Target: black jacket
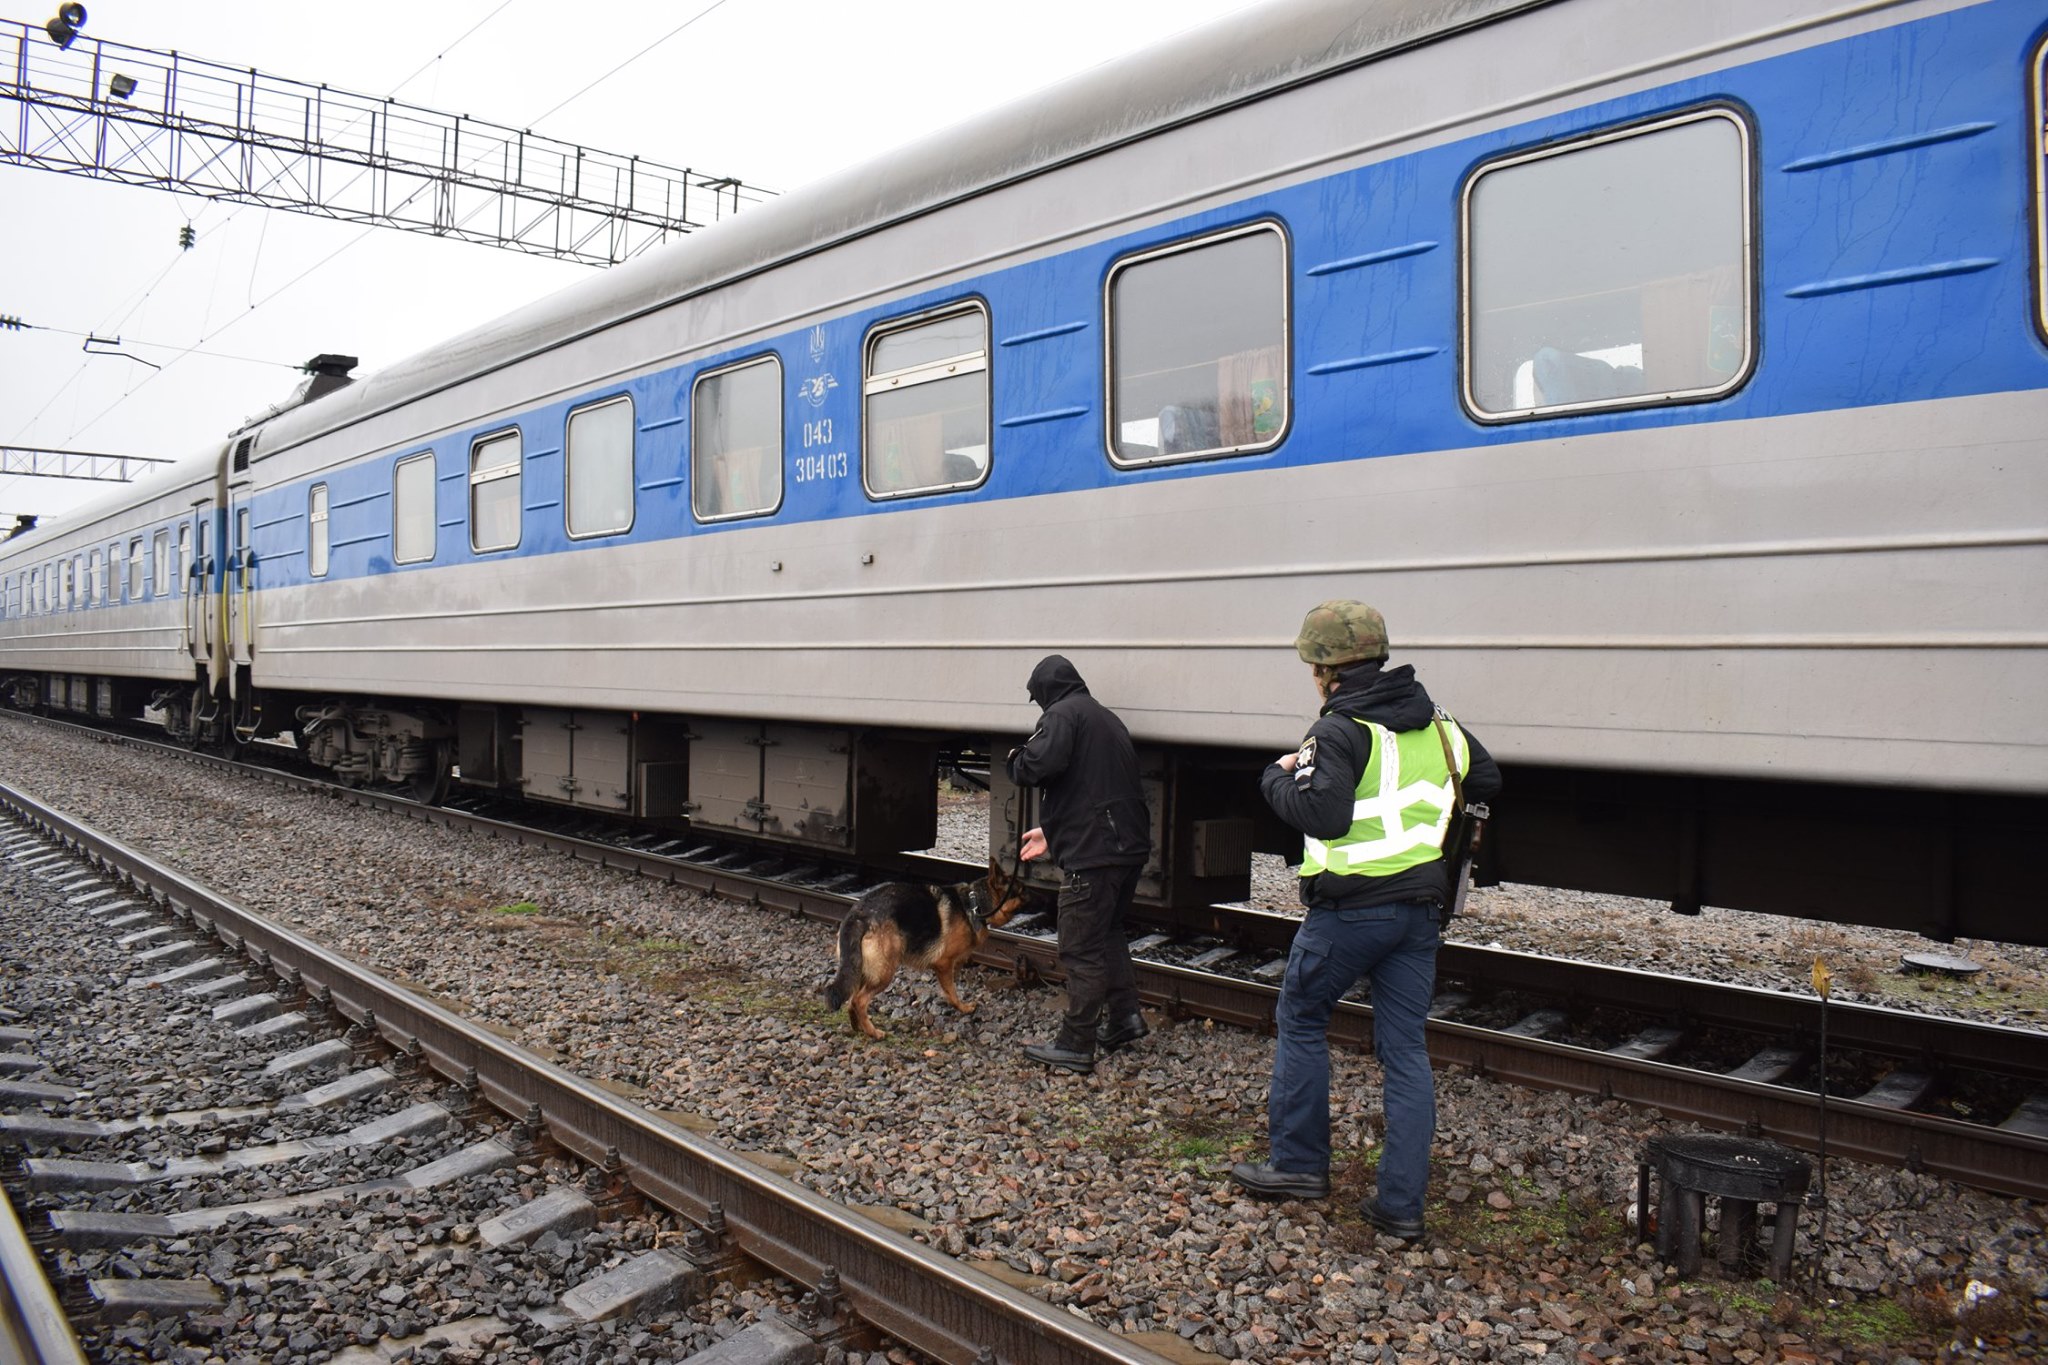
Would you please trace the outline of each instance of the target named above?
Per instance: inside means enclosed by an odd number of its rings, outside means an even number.
[[[1053,860],[1066,871],[1144,864],[1150,851],[1150,818],[1129,733],[1120,719],[1093,698],[1074,666],[1060,654],[1041,659],[1027,683],[1030,697],[1043,711],[1039,726],[1025,745],[1010,754],[1008,772],[1017,784],[1041,789],[1040,822]]]
[[[1431,723],[1436,707],[1407,664],[1388,669],[1377,660],[1343,669],[1337,690],[1305,737],[1294,773],[1272,764],[1263,773],[1260,786],[1269,805],[1282,820],[1305,835],[1326,841],[1342,837],[1352,826],[1357,784],[1371,756],[1372,732],[1357,719],[1370,720],[1398,733],[1418,729]],[[1448,901],[1449,870],[1441,858],[1383,877],[1323,873],[1300,882],[1303,904],[1326,908],[1349,908],[1411,900]],[[1470,753],[1469,771],[1461,781],[1467,802],[1490,802],[1503,784],[1497,765],[1470,730],[1464,730]]]

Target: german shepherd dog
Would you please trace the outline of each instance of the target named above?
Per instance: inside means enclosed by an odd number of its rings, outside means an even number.
[[[868,1004],[888,986],[901,964],[931,967],[947,1002],[964,1014],[976,1008],[958,998],[954,973],[995,927],[1003,925],[1024,903],[1022,889],[991,860],[987,879],[944,887],[894,882],[875,888],[862,897],[842,923],[837,942],[837,972],[823,994],[831,1010],[846,1007],[852,1028],[876,1040],[886,1037],[869,1019]]]

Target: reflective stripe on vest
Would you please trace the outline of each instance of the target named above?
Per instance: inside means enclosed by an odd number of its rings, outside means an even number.
[[[1460,727],[1439,709],[1443,738],[1435,724],[1397,734],[1379,724],[1352,717],[1373,733],[1372,753],[1356,789],[1352,826],[1343,837],[1328,842],[1305,836],[1301,877],[1313,877],[1326,871],[1340,875],[1384,877],[1439,858],[1454,805],[1454,789],[1444,755],[1444,739],[1448,740],[1461,777],[1469,772],[1469,747]]]

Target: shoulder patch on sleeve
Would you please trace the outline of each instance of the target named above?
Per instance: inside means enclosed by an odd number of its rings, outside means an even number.
[[[1313,775],[1318,743],[1316,737],[1311,734],[1303,742],[1297,752],[1294,776],[1298,785],[1307,785]]]

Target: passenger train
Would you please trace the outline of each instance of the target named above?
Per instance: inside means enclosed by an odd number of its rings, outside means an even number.
[[[1480,870],[1495,878],[2039,944],[2048,932],[2033,851],[2048,846],[2048,300],[2043,182],[2048,10],[2035,0],[1284,0],[1190,34],[695,234],[355,383],[328,357],[292,401],[97,507],[0,544],[0,673],[12,704],[120,717],[159,711],[173,736],[222,745],[285,733],[347,781],[403,784],[434,800],[456,785],[851,856],[928,846],[942,755],[999,750],[1034,725],[1024,681],[1042,654],[1064,652],[1140,742],[1159,837],[1142,899],[1187,917],[1245,892],[1251,852],[1295,849],[1256,797],[1256,771],[1297,742],[1317,703],[1290,640],[1309,605],[1343,595],[1381,607],[1401,661],[1499,756],[1508,777]],[[991,839],[1013,849],[1033,799],[997,778]]]

